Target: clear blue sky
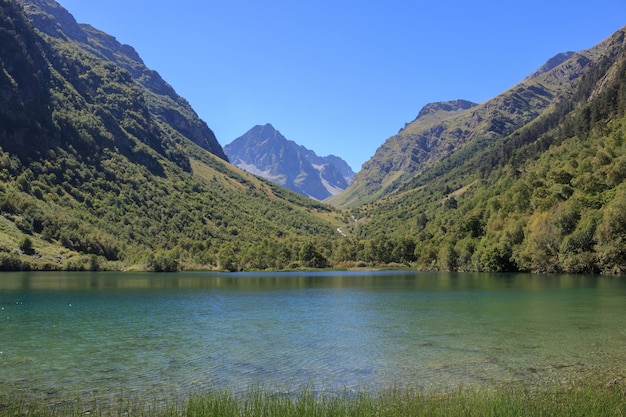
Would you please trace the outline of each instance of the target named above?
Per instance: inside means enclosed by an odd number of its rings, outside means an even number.
[[[626,0],[532,0],[511,2],[451,0],[433,2],[402,0],[263,0],[179,0],[175,2],[155,0],[58,0],[81,23],[89,23],[135,48],[149,67],[155,70],[185,98],[213,130],[222,145],[226,145],[255,125],[270,123],[286,137],[324,156],[332,153],[344,158],[357,172],[382,143],[415,117],[424,104],[461,98],[481,103],[510,88],[557,53],[588,49],[626,25]]]

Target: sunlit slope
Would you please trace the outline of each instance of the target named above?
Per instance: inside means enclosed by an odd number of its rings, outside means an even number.
[[[417,173],[385,198],[353,210],[354,217],[361,220],[345,230],[371,242],[392,242],[410,238],[415,242],[416,267],[424,269],[483,271],[512,271],[594,273],[622,273],[626,271],[626,125],[626,32],[621,30],[583,56],[594,59],[586,64],[576,83],[532,121],[497,140],[473,141]],[[574,66],[568,59],[564,65],[523,83],[540,82],[546,85],[557,69],[564,75]],[[581,54],[576,62],[584,62]]]
[[[374,201],[402,187],[405,183],[449,156],[470,147],[473,153],[479,154],[488,145],[504,138],[530,123],[573,94],[582,75],[594,64],[611,54],[612,42],[608,40],[591,49],[575,53],[565,53],[557,55],[528,77],[500,95],[478,105],[462,100],[430,104],[424,107],[414,121],[408,124],[396,135],[388,139],[355,177],[350,187],[341,194],[328,201],[339,207],[354,207]]]

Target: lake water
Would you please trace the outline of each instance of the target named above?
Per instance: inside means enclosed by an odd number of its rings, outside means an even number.
[[[520,384],[538,386],[601,376],[608,378],[626,375],[626,279],[594,276],[421,273],[400,272],[326,272],[314,273],[215,274],[199,273],[160,274],[88,273],[0,273],[0,392],[49,397],[114,397],[119,395],[164,398],[223,388],[236,391],[259,386],[280,391],[298,390],[307,385],[317,390],[352,389],[374,391],[395,385],[429,389],[444,389],[470,385]]]

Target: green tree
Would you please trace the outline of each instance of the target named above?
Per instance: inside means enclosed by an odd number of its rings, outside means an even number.
[[[239,264],[237,253],[238,249],[235,243],[231,242],[226,242],[220,246],[217,257],[218,257],[218,267],[221,269],[233,272],[240,269]]]
[[[147,264],[148,270],[155,272],[175,272],[179,270],[179,263],[178,254],[174,251],[156,251],[150,253],[147,260]]]
[[[623,191],[605,208],[602,220],[596,229],[595,238],[597,242],[596,249],[598,255],[599,267],[604,271],[610,273],[620,273],[626,271],[626,191]]]
[[[299,253],[299,258],[303,266],[314,268],[324,268],[328,266],[328,262],[326,258],[319,252],[313,242],[307,242],[301,246]]]
[[[518,255],[515,259],[518,264],[523,268],[530,271],[544,273],[557,272],[561,269],[559,263],[559,249],[561,241],[561,236],[558,228],[555,224],[549,212],[536,212],[530,219],[527,227],[525,240]]]
[[[396,240],[392,250],[392,262],[402,263],[407,265],[416,260],[415,253],[416,244],[414,240],[408,237],[404,237]]]
[[[438,266],[440,270],[447,271],[456,271],[458,264],[458,254],[457,254],[453,244],[449,242],[445,242],[440,249],[437,258]]]

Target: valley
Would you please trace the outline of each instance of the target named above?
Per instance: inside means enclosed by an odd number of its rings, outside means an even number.
[[[396,134],[387,139],[357,174],[338,156],[321,157],[287,139],[271,125],[258,125],[223,149],[209,126],[157,72],[147,67],[133,48],[88,25],[77,23],[70,13],[53,0],[2,0],[0,64],[0,270],[137,270],[160,271],[201,270],[271,270],[325,268],[405,268],[442,271],[549,272],[621,274],[626,267],[626,252],[622,243],[626,237],[626,171],[626,31],[622,29],[589,50],[559,54],[508,90],[480,104],[461,99],[429,104]]]

